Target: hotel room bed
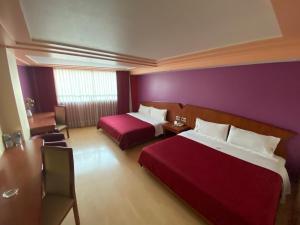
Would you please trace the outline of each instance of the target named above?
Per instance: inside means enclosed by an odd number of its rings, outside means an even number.
[[[280,159],[270,162],[267,158],[257,157],[253,158],[250,153],[243,155],[244,159],[238,159],[239,152],[234,156],[228,154],[229,147],[224,146],[220,143],[213,148],[202,144],[192,139],[194,135],[193,129],[184,133],[148,146],[144,148],[139,159],[139,163],[150,171],[197,211],[214,224],[231,225],[273,225],[276,217],[277,209],[282,191],[283,183],[287,192],[289,189],[289,184],[287,174],[284,168],[284,160]],[[230,152],[239,151],[231,146]],[[215,148],[225,149],[226,154]],[[246,160],[253,159],[252,163]]]
[[[265,135],[271,135],[281,138],[281,143],[277,146],[276,153],[270,157],[255,151],[243,148],[223,140],[221,141],[198,133],[196,129],[183,132],[175,136],[145,147],[142,152],[139,159],[140,165],[148,170],[211,223],[217,225],[274,225],[280,199],[284,200],[285,195],[290,192],[290,185],[288,176],[285,166],[285,159],[281,157],[284,151],[282,143],[294,133],[292,132],[233,115],[195,106],[187,105],[183,109],[188,120],[187,122],[190,127],[195,127],[196,118],[202,118],[208,121],[212,121],[224,124],[231,124],[238,127]]]
[[[100,118],[97,127],[97,129],[101,128],[107,133],[115,140],[118,142],[119,146],[122,150],[129,148],[133,146],[147,141],[153,138],[162,134],[163,132],[162,126],[163,122],[154,119],[144,115],[140,113],[127,113],[129,114],[116,115],[112,116],[108,116]]]
[[[181,108],[181,104],[177,103],[161,102],[142,102],[143,109],[148,108],[157,109],[153,111],[165,111],[162,119],[159,117],[139,112],[135,113],[130,113],[118,115],[111,116],[101,117],[97,125],[97,129],[102,128],[112,139],[116,141],[121,149],[124,150],[139,144],[141,144],[154,138],[164,133],[162,126],[166,121],[174,121],[176,116],[180,112]]]

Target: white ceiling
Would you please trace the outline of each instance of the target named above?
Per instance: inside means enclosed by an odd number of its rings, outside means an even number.
[[[47,1],[35,0],[20,0],[26,22],[31,38],[77,45],[154,59],[160,59],[197,52],[220,47],[282,36],[270,0],[151,0],[51,0]]]

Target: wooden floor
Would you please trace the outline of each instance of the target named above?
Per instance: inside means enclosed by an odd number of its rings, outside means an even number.
[[[143,146],[139,146],[127,151],[121,151],[113,141],[100,131],[93,127],[89,128],[71,129],[70,134],[69,145],[73,147],[76,179],[76,190],[78,202],[81,225],[207,225],[191,208],[178,198],[167,188],[137,164],[137,160]],[[277,222],[277,225],[300,225],[298,217],[294,215],[292,223],[290,220],[290,205],[286,204],[280,206]],[[75,225],[72,210],[66,218],[62,225]],[[299,214],[299,208],[295,210]]]

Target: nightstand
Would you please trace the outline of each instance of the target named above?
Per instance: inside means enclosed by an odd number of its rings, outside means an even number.
[[[174,124],[170,122],[163,124],[164,133],[166,134],[167,133],[178,134],[184,131],[186,131],[190,129],[191,129],[191,128],[185,125],[181,126],[174,126]]]

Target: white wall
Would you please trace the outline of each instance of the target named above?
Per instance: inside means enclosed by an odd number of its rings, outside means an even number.
[[[0,125],[0,156],[1,156],[4,150],[4,146],[2,140],[2,130]]]
[[[21,130],[25,139],[29,139],[30,135],[30,131],[25,109],[25,107],[21,89],[19,77],[16,62],[16,60],[12,49],[6,49],[1,47],[0,50],[0,111],[0,122],[1,128],[3,133],[9,133]]]

